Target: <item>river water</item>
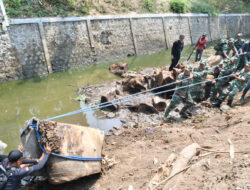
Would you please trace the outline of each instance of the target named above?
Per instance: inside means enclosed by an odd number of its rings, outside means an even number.
[[[77,97],[77,89],[88,84],[98,84],[110,81],[119,78],[109,72],[108,68],[111,63],[105,63],[96,65],[88,66],[84,68],[69,70],[65,72],[56,73],[46,76],[29,79],[0,83],[0,140],[8,144],[8,146],[5,153],[12,149],[16,149],[20,141],[19,135],[23,128],[25,122],[33,117],[44,119],[54,116],[73,111],[86,106],[73,99]],[[100,119],[100,113],[96,112],[90,112],[85,115],[81,114],[63,118],[56,121],[98,128],[106,131],[111,128],[115,124],[120,125],[119,119],[115,119],[111,120],[107,119]],[[154,67],[165,66],[170,63],[170,51],[165,51],[149,55],[131,57],[120,60],[129,63],[129,70],[133,70],[137,71],[147,67]],[[190,46],[183,49],[182,60],[188,59],[187,58],[192,49]]]

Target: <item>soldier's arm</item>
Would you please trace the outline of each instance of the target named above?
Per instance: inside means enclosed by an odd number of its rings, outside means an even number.
[[[224,50],[222,53],[223,53],[224,57],[228,59],[230,57],[226,54],[228,53]]]
[[[239,55],[237,50],[235,46],[234,46],[233,50],[234,54],[238,57]]]
[[[245,77],[239,77],[238,74],[234,74],[233,77],[240,82],[244,82],[245,81]]]

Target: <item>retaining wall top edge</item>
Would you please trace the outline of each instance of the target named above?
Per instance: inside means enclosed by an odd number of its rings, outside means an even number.
[[[35,18],[16,19],[12,19],[10,20],[10,24],[25,24],[34,23],[45,22],[43,23],[58,22],[77,21],[85,21],[89,19],[90,20],[100,20],[119,19],[128,19],[132,18],[136,19],[143,18],[152,18],[171,17],[198,17],[196,16],[203,17],[207,17],[210,15],[206,14],[191,14],[193,13],[185,14],[173,14],[170,13],[166,14],[142,14],[138,15],[134,14],[126,15],[115,15],[95,16],[75,17],[64,17],[66,18],[59,17],[55,17]],[[221,14],[217,16],[250,16],[250,14]]]

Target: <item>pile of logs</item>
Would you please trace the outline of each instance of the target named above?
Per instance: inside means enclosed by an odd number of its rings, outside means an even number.
[[[193,67],[200,65],[197,61],[196,63],[190,62],[185,62],[178,65],[178,68],[176,68],[171,71],[168,70],[168,67],[146,69],[137,74],[138,73],[126,73],[128,68],[128,63],[119,63],[111,65],[109,69],[111,72],[124,77],[121,83],[121,88],[123,92],[121,93],[117,90],[112,88],[106,92],[104,92],[101,98],[101,103],[109,102],[111,100],[118,98],[118,95],[126,95],[126,93],[132,94],[144,91],[148,89],[157,88],[148,94],[160,92],[165,91],[168,92],[163,93],[159,96],[152,96],[146,100],[143,98],[139,100],[127,103],[122,105],[128,108],[132,111],[148,113],[156,113],[159,111],[164,111],[168,104],[170,100],[165,100],[171,98],[174,92],[173,91],[167,91],[176,88],[176,84],[168,85],[175,82],[177,78],[179,73],[183,71],[186,65],[189,65]],[[208,66],[215,66],[219,64],[222,60],[221,56],[212,56],[207,59]],[[112,105],[108,108],[112,111],[116,111],[121,107],[117,105]],[[213,75],[209,75],[207,80],[215,78]],[[210,89],[206,87],[206,94],[209,94]],[[160,86],[164,87],[158,88]]]

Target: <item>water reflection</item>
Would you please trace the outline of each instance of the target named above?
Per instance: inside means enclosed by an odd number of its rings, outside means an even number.
[[[119,118],[107,119],[99,119],[101,118],[97,115],[97,111],[90,111],[83,114],[85,116],[87,124],[91,127],[93,128],[97,128],[104,131],[106,133],[115,126],[121,127],[122,124]],[[87,108],[87,105],[86,107],[85,103],[82,102],[80,103],[81,109]]]

